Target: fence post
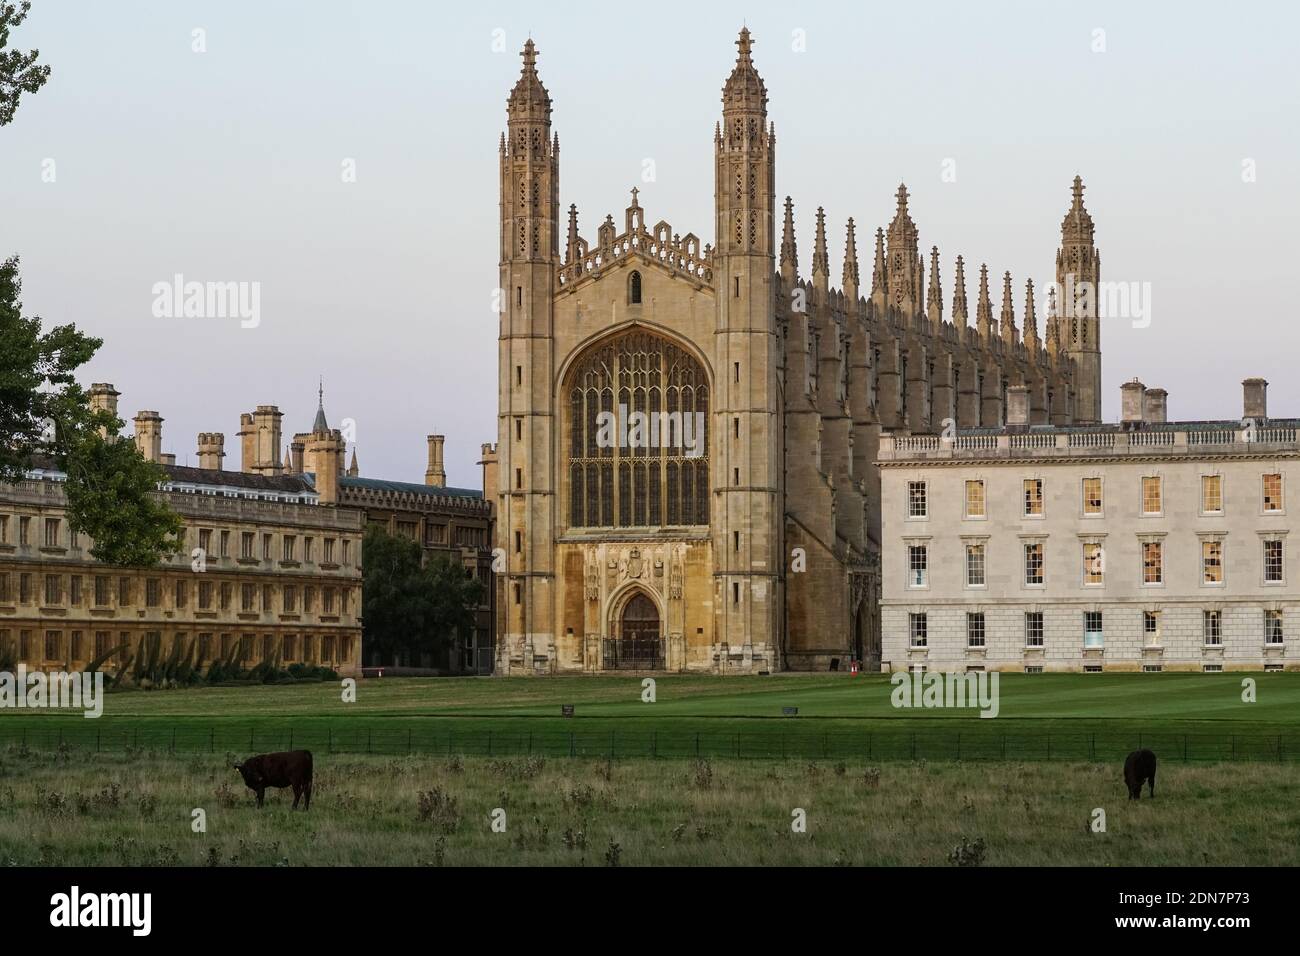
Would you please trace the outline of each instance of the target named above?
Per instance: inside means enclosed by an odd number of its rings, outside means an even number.
[[[959,762],[961,758],[961,735],[962,734],[958,733],[956,739],[956,757]]]
[[[569,756],[572,757],[576,756],[575,749],[575,745],[574,732],[570,731],[569,736],[569,741],[570,745],[569,750]]]
[[[408,727],[408,756],[412,755],[412,729]]]
[[[652,732],[652,756],[657,758],[657,730]]]
[[[1281,763],[1282,755],[1282,737],[1279,733],[1277,740],[1277,747],[1278,759]]]
[[[610,739],[610,756],[611,760],[614,757],[616,748],[615,741],[615,730],[611,730]]]
[[[210,727],[210,754],[215,752],[215,726]]]
[[[1051,737],[1049,733],[1047,736],[1047,759],[1051,760],[1052,751],[1051,750]]]
[[[253,728],[250,728],[250,739],[249,750],[252,751],[254,747],[255,732]]]
[[[914,731],[911,735],[911,758],[914,762],[916,758],[916,735]]]
[[[448,757],[452,756],[453,750],[453,745],[452,741],[453,737],[453,728],[449,726],[448,731],[448,747],[447,751]]]
[[[487,748],[488,752],[488,756],[491,757],[493,752],[493,737],[492,732],[493,731],[489,730],[487,740],[488,746]]]
[[[1005,761],[1006,753],[1006,735],[1002,733],[1001,738],[1001,756]]]
[[[291,726],[289,736],[289,744],[288,749],[291,750],[293,749],[293,741],[294,737],[293,733],[293,729]]]
[[[372,752],[373,730],[372,728],[368,729],[367,746],[367,752],[368,754]]]
[[[327,728],[328,752],[332,754],[332,728]]]
[[[828,733],[824,731],[823,738],[823,757],[825,760],[828,756]]]
[[[101,733],[97,728],[96,739],[96,752],[99,753],[101,744]]]
[[[1231,735],[1232,759],[1235,761],[1237,758],[1237,754],[1236,735]]]
[[[176,751],[176,728],[174,727],[173,729],[170,752],[174,755]]]
[[[873,753],[872,742],[873,744],[872,737],[873,736],[869,731],[867,739],[867,755],[869,760],[872,759]]]
[[[1185,733],[1183,736],[1183,759],[1186,764],[1188,757],[1188,739]]]
[[[695,754],[698,759],[700,752],[700,734],[697,730],[695,737]]]

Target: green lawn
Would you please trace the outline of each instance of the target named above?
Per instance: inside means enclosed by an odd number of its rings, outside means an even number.
[[[888,676],[788,675],[757,677],[660,676],[654,704],[643,702],[641,676],[360,680],[355,703],[344,703],[338,684],[313,684],[124,692],[108,694],[102,719],[89,720],[63,712],[0,711],[0,744],[52,750],[60,745],[107,751],[140,748],[219,752],[301,746],[350,752],[590,755],[812,757],[1109,759],[1141,744],[1178,759],[1300,759],[1300,674],[1255,674],[1257,703],[1242,702],[1242,675],[1165,674],[1157,675],[1000,675],[1000,716],[981,720],[976,710],[895,709]],[[560,716],[562,703],[576,706],[573,719]],[[784,707],[798,707],[798,716],[783,717]]]

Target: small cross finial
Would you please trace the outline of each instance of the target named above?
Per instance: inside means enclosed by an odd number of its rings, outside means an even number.
[[[535,66],[537,51],[533,41],[530,36],[526,41],[521,56],[524,62],[524,66],[526,70],[533,70]]]
[[[638,206],[638,198],[639,190],[637,187],[633,187],[631,191],[632,199],[632,206],[634,207]]]

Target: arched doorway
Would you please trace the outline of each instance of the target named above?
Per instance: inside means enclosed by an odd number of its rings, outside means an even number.
[[[665,663],[659,611],[653,600],[642,591],[637,591],[623,606],[615,622],[614,637],[606,642],[604,657],[605,669],[656,670],[664,668]]]

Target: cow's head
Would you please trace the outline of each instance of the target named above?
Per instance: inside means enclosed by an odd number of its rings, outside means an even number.
[[[232,767],[240,773],[246,785],[253,789],[257,789],[262,780],[262,776],[260,772],[260,767],[256,765],[250,766],[248,762],[240,764],[233,764]]]

